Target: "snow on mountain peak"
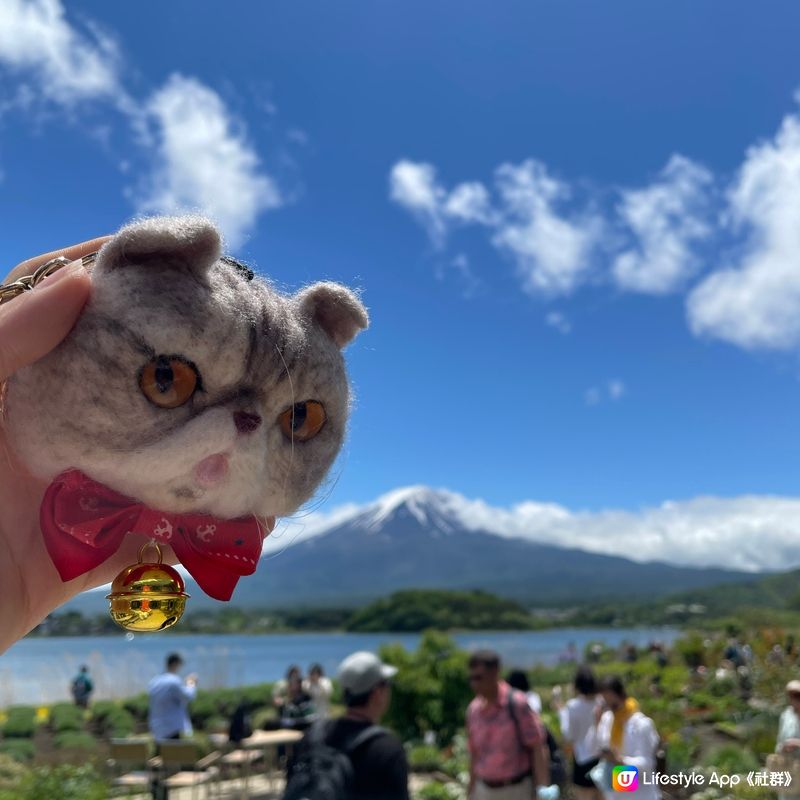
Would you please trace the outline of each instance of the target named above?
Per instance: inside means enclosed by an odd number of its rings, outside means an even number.
[[[462,509],[467,501],[458,494],[443,490],[436,490],[420,485],[397,489],[387,493],[379,498],[359,515],[358,526],[369,529],[379,529],[391,516],[403,510],[416,519],[420,524],[446,533],[462,526]]]

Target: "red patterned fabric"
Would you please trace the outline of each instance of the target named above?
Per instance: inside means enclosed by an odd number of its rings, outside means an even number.
[[[102,564],[117,551],[126,535],[137,534],[170,545],[180,561],[208,595],[219,600],[229,600],[240,577],[254,573],[259,561],[265,530],[255,517],[230,520],[221,520],[207,515],[166,513],[151,509],[89,478],[79,470],[69,470],[56,477],[45,493],[40,512],[40,522],[47,550],[62,579],[67,582]]]

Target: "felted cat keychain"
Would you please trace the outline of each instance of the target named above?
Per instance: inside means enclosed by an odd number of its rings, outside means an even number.
[[[135,630],[163,630],[179,620],[187,597],[180,573],[162,563],[162,548],[168,545],[204,591],[217,600],[229,600],[240,577],[254,573],[266,532],[260,519],[291,514],[314,493],[336,457],[344,437],[349,409],[349,387],[341,350],[369,323],[366,310],[354,292],[336,283],[316,283],[291,296],[283,295],[239,262],[221,255],[221,237],[212,223],[200,216],[150,218],[124,227],[101,248],[91,268],[92,293],[77,323],[65,340],[43,359],[16,372],[7,382],[3,413],[11,445],[34,476],[50,481],[41,506],[40,523],[48,552],[63,581],[78,577],[113,556],[127,536],[143,537],[139,562],[124,570],[112,585],[111,614],[121,626]]]

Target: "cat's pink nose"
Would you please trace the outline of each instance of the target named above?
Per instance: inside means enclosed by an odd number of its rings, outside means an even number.
[[[233,414],[235,425],[239,433],[246,434],[254,432],[258,428],[262,421],[260,415],[239,411],[237,411]]]

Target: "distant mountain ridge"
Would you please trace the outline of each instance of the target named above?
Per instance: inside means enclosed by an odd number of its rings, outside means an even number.
[[[296,543],[281,552],[263,557],[256,575],[241,580],[231,603],[244,607],[282,608],[323,606],[356,607],[399,590],[412,588],[480,589],[533,606],[559,605],[592,601],[647,599],[728,583],[753,580],[753,574],[726,569],[681,567],[660,562],[638,563],[625,558],[508,537],[475,526],[469,515],[469,503],[455,493],[411,486],[391,492],[364,509],[352,513],[311,538]],[[190,609],[213,602],[189,579]],[[83,596],[67,606],[85,611],[90,608]],[[93,598],[90,607],[98,609],[97,599]]]

